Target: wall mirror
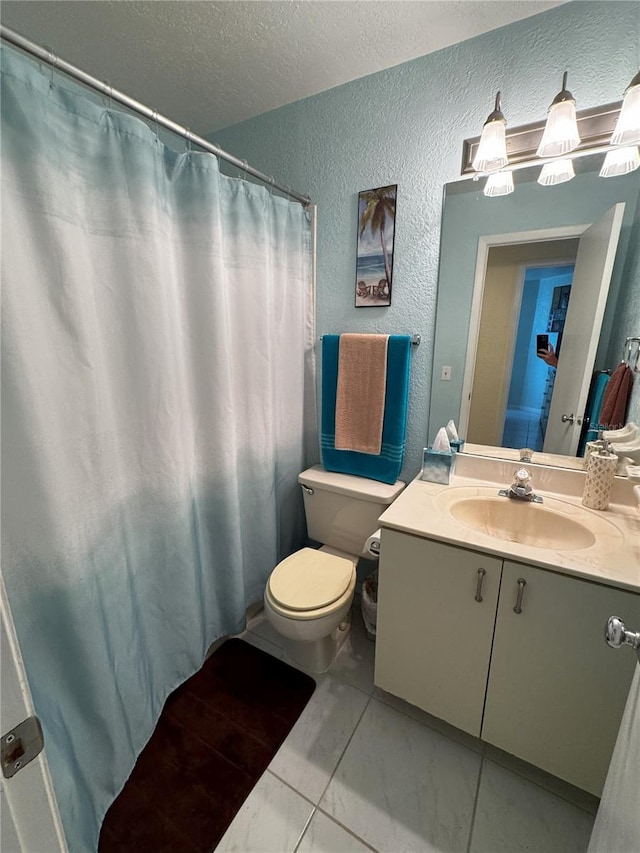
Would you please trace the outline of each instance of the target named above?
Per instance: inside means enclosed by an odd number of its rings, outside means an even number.
[[[575,465],[587,395],[594,370],[613,370],[623,356],[625,319],[622,313],[631,289],[640,290],[640,281],[633,275],[640,223],[640,171],[613,178],[598,177],[603,155],[592,155],[575,160],[576,178],[551,188],[538,185],[539,165],[514,172],[515,191],[511,195],[494,198],[483,196],[483,181],[465,179],[446,185],[444,191],[429,434],[430,443],[439,428],[454,418],[467,442],[495,448],[491,454],[513,459],[513,454],[498,449],[527,447],[555,455],[554,464]],[[538,341],[559,349],[557,368],[551,367],[536,355]]]

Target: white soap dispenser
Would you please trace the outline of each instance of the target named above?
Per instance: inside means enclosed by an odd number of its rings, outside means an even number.
[[[587,469],[582,500],[582,504],[588,508],[598,510],[607,510],[618,462],[618,456],[614,453],[610,452],[608,442],[603,439],[603,444],[597,451],[590,454],[587,463]]]
[[[586,443],[583,459],[583,466],[585,470],[588,468],[588,461],[591,455],[599,452],[603,449],[608,450],[608,441],[604,438],[604,434],[603,430],[598,430],[597,439]]]

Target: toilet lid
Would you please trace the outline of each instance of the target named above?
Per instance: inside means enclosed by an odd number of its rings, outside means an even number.
[[[285,559],[272,572],[269,582],[269,590],[276,603],[287,609],[300,611],[317,609],[328,606],[337,600],[346,592],[354,571],[354,566],[351,560],[322,551],[309,548],[304,548]]]

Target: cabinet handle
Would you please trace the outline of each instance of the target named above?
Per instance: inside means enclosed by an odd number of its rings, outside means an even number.
[[[519,578],[517,581],[518,586],[518,590],[516,603],[513,610],[516,614],[522,613],[522,604],[524,589],[526,585],[527,581],[523,578]]]
[[[477,582],[475,598],[475,602],[483,602],[482,592],[482,588],[484,577],[486,573],[486,570],[480,567],[477,571]]]

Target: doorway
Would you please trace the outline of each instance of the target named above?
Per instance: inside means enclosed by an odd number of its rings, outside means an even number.
[[[563,355],[557,366],[543,449],[544,453],[573,456],[578,452],[593,371],[625,207],[623,202],[616,204],[589,226],[572,226],[479,237],[460,415],[460,430],[469,442],[496,446],[501,440],[511,378],[507,372],[511,366],[520,302],[512,294],[514,275],[507,275],[502,289],[491,282],[497,278],[489,269],[489,257],[501,259],[501,253],[523,251],[524,256],[515,259],[526,266],[533,246],[542,251],[556,241],[568,249],[577,243],[577,249],[566,263],[575,262],[571,299],[568,306],[563,336]],[[470,424],[471,409],[478,406],[485,414],[484,435]],[[481,363],[487,352],[490,357]]]
[[[555,379],[555,369],[537,356],[539,337],[543,333],[555,357],[559,354],[575,265],[571,263],[557,266],[525,266],[522,271],[522,293],[511,372],[511,376],[501,446],[512,448],[527,447],[535,451],[542,451]]]
[[[517,443],[506,446],[526,447],[530,445],[520,440],[532,430],[538,433],[542,403],[542,396],[549,369],[535,354],[535,334],[547,331],[553,287],[539,285],[548,272],[548,281],[565,276],[558,284],[565,284],[574,265],[579,239],[566,239],[533,241],[489,247],[484,274],[483,292],[472,386],[470,390],[467,441],[482,445],[505,446],[503,440],[508,412],[511,408],[512,440]],[[521,394],[527,373],[535,379],[533,390],[527,395]],[[537,415],[530,411],[536,407]]]

